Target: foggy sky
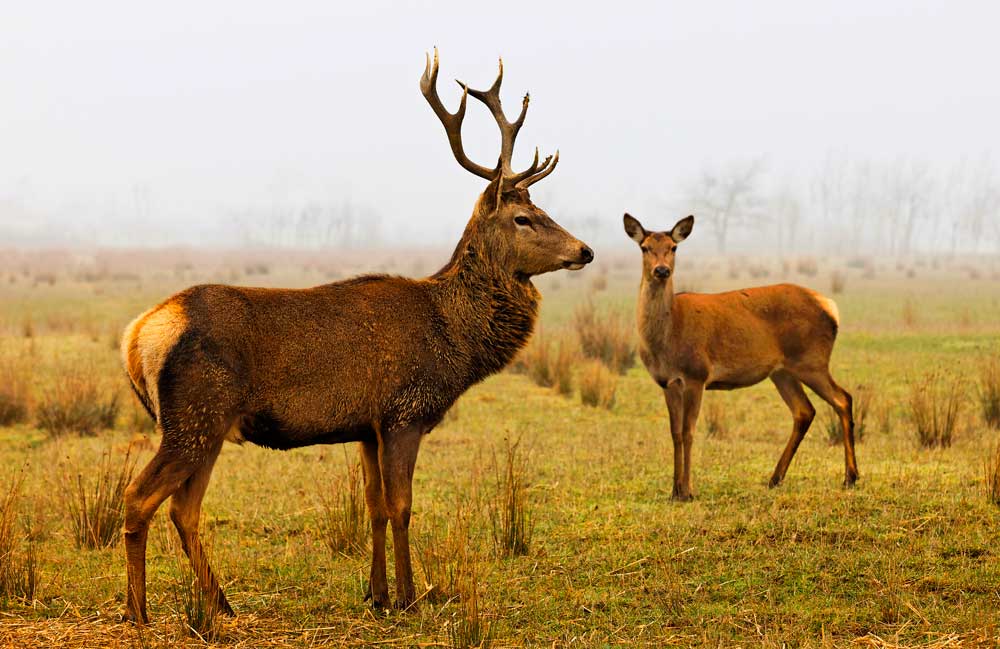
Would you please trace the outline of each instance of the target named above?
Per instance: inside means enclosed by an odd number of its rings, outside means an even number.
[[[6,3],[0,15],[0,204],[24,209],[2,213],[25,232],[66,234],[106,244],[194,243],[225,233],[231,210],[305,201],[350,202],[376,210],[389,240],[430,242],[456,240],[484,183],[455,164],[440,125],[418,90],[425,52],[437,44],[442,58],[438,92],[451,111],[460,99],[454,77],[483,89],[493,82],[499,54],[505,62],[504,102],[514,115],[525,90],[533,98],[515,158],[526,165],[535,144],[545,153],[561,150],[560,168],[532,189],[534,200],[558,220],[561,213],[594,215],[617,223],[623,210],[669,226],[677,216],[676,188],[706,165],[763,156],[772,176],[800,177],[813,171],[830,152],[850,158],[890,159],[908,156],[934,162],[1000,151],[999,4],[994,2],[890,2],[427,3],[339,2]],[[499,149],[499,136],[484,107],[470,99],[465,131],[466,150],[475,161],[492,167]]]

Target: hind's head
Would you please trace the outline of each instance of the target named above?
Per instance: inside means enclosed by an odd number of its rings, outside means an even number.
[[[626,213],[623,218],[625,233],[639,245],[642,254],[643,270],[643,281],[663,282],[672,277],[675,263],[678,244],[686,239],[693,229],[694,217],[689,215],[676,223],[670,231],[647,231],[637,219]]]

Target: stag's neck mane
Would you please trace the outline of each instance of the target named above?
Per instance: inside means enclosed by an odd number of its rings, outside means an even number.
[[[477,238],[475,225],[470,224],[455,250],[449,263],[428,279],[441,312],[450,325],[448,334],[454,345],[467,351],[471,380],[475,382],[504,368],[527,342],[533,331],[541,297],[529,278],[518,276],[490,256],[487,246]]]

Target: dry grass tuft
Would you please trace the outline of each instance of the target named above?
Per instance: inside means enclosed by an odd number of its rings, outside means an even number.
[[[701,414],[701,419],[704,423],[706,436],[712,439],[726,439],[729,435],[730,431],[726,415],[726,410],[725,405],[718,395],[714,395],[704,399]]]
[[[621,314],[611,311],[600,314],[593,303],[588,301],[577,308],[574,313],[573,324],[578,336],[583,354],[587,357],[602,361],[605,365],[620,374],[624,374],[628,369],[635,365],[636,349],[633,341],[634,335],[632,325]]]
[[[554,347],[551,340],[540,335],[533,339],[529,345],[519,356],[515,368],[524,372],[536,384],[542,387],[552,387],[565,396],[571,395],[573,390],[572,369],[579,355],[576,346],[569,340],[562,337]]]
[[[918,443],[925,448],[946,448],[951,446],[956,432],[961,403],[961,383],[959,378],[942,376],[932,372],[922,380],[911,385],[909,398],[910,418],[915,428]]]
[[[474,562],[469,572],[467,591],[468,595],[462,599],[460,612],[452,617],[448,625],[449,646],[453,649],[488,649],[493,646],[494,641],[492,624],[484,616],[479,606],[479,589],[477,572]]]
[[[579,378],[581,402],[586,405],[610,409],[614,406],[618,379],[615,373],[611,371],[600,360],[593,360],[586,363],[582,369]]]
[[[983,420],[990,428],[1000,429],[1000,359],[993,357],[982,365],[978,386],[978,396]]]
[[[1000,443],[986,457],[984,465],[986,494],[988,502],[1000,507]]]
[[[91,481],[84,479],[82,470],[76,472],[76,476],[67,475],[61,495],[71,522],[73,537],[77,548],[99,549],[116,545],[120,538],[124,519],[124,493],[133,476],[136,464],[129,447],[121,461],[117,462],[110,452],[105,452],[100,463],[89,473],[95,473],[91,487],[87,483]]]
[[[334,554],[357,554],[365,550],[370,527],[366,507],[363,472],[359,461],[350,462],[345,449],[344,454],[347,475],[338,476],[319,495],[321,507],[319,526],[323,541]]]
[[[36,414],[38,427],[54,438],[73,433],[82,436],[94,436],[100,431],[114,427],[119,409],[119,394],[117,390],[107,386],[99,380],[97,371],[75,370],[64,373],[43,396]]]
[[[421,527],[420,534],[412,536],[416,558],[424,575],[427,600],[433,603],[440,603],[460,596],[465,584],[463,583],[464,571],[469,568],[468,551],[473,545],[470,535],[470,517],[468,507],[460,502],[454,506],[452,515],[448,521],[439,520],[435,517],[430,518],[426,527]]]
[[[27,533],[21,533],[17,519],[21,480],[14,478],[7,493],[0,501],[0,604],[10,598],[17,598],[29,601],[34,599],[38,583],[38,575],[37,560],[34,547]]]
[[[0,359],[0,426],[10,426],[27,420],[30,407],[30,368],[23,362],[7,357]]]
[[[507,557],[525,555],[529,549],[534,526],[529,510],[526,476],[528,472],[527,460],[518,454],[520,442],[512,443],[505,439],[505,456],[502,468],[494,453],[495,491],[488,505],[494,549],[498,557]]]
[[[918,319],[915,308],[910,298],[907,298],[903,304],[901,315],[901,319],[904,327],[912,329],[916,327],[918,323]]]

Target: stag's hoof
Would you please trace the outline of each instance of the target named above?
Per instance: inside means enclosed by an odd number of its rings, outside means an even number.
[[[119,618],[120,622],[125,623],[130,623],[134,625],[140,626],[148,624],[148,618],[144,613],[140,615],[133,611],[126,609],[121,612]]]
[[[672,495],[672,500],[679,502],[689,502],[694,500],[693,494],[689,493],[676,493]]]
[[[394,604],[394,608],[399,611],[404,611],[411,607],[413,603],[413,598],[402,598],[396,600]]]
[[[218,614],[228,617],[237,617],[235,612],[224,596],[221,596],[219,601],[216,604],[216,610]]]
[[[859,475],[852,473],[846,474],[846,476],[843,484],[844,488],[853,488],[857,481]]]
[[[768,484],[768,488],[771,489],[775,488],[781,485],[783,479],[773,476],[770,480]]]

